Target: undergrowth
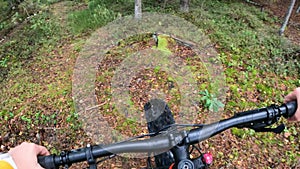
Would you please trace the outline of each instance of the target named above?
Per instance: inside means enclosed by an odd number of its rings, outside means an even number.
[[[51,19],[51,14],[46,12],[42,12],[30,18],[30,20],[26,21],[19,26],[23,29],[18,29],[13,33],[9,39],[4,40],[4,43],[0,47],[0,71],[1,69],[0,77],[0,81],[4,79],[11,69],[24,65],[27,62],[38,55],[40,49],[45,48],[50,51],[59,40],[60,38],[60,28],[57,23],[57,22]]]

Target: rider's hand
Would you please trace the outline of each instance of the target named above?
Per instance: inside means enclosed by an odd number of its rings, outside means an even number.
[[[293,100],[297,100],[297,103],[298,107],[294,116],[288,119],[291,121],[300,121],[300,87],[297,88],[292,92],[286,96],[285,95],[284,102],[288,102]]]
[[[48,155],[50,154],[46,148],[42,146],[41,146],[31,143],[30,143],[25,142],[20,145],[12,149],[8,152],[13,159],[18,169],[44,169],[38,164],[37,160],[37,156],[40,155],[45,156],[43,155]]]

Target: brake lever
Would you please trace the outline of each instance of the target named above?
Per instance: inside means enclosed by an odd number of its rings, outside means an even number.
[[[267,116],[272,116],[273,118],[267,120],[267,119],[263,121],[257,121],[252,123],[240,125],[241,126],[236,126],[239,128],[248,128],[252,129],[256,132],[272,132],[278,134],[282,132],[285,128],[285,126],[284,124],[280,124],[280,125],[274,128],[272,128],[266,127],[276,123],[279,119],[279,117],[274,116],[273,111],[271,110],[278,109],[280,112],[280,109],[275,105],[271,105],[271,106],[264,108],[253,110],[243,112],[235,114],[235,117],[248,115],[251,114],[259,112],[263,110],[267,111],[270,114]],[[281,115],[281,112],[280,113]]]
[[[278,134],[284,131],[285,127],[285,126],[284,124],[280,124],[280,125],[274,128],[260,127],[258,127],[255,125],[247,128],[253,129],[255,132],[272,132]]]

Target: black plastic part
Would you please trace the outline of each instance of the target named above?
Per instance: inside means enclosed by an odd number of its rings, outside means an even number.
[[[185,144],[181,146],[176,146],[171,149],[171,150],[174,155],[175,162],[180,163],[178,162],[191,158],[189,157],[188,144]]]
[[[199,157],[192,160],[194,164],[195,168],[196,169],[203,169],[207,168],[207,165],[203,163],[202,158],[202,156]]]
[[[168,126],[175,123],[172,113],[167,104],[167,103],[162,100],[158,99],[153,99],[146,103],[144,107],[146,120],[147,120],[147,125],[149,133],[155,133]],[[155,156],[155,161],[156,167],[160,168],[164,168],[168,169],[171,164],[174,163],[173,154],[169,151]]]
[[[284,115],[285,119],[286,118],[292,117],[296,112],[297,108],[298,104],[297,106],[297,101],[292,101],[285,104],[285,105],[287,113],[285,114]]]
[[[86,158],[89,165],[89,168],[92,169],[97,169],[97,166],[96,161],[92,153],[92,148],[89,144],[86,148]]]
[[[195,169],[194,163],[190,160],[186,159],[184,160],[182,160],[178,163],[177,168],[178,169]]]
[[[58,169],[59,167],[60,166],[56,166],[54,160],[55,155],[50,155],[48,156],[38,156],[38,162],[43,168],[48,169]]]
[[[294,115],[297,109],[297,103],[296,101],[292,101],[287,103],[280,106],[272,105],[265,108],[254,110],[247,111],[236,114],[235,115],[234,117],[242,117],[254,115],[257,113],[264,112],[266,113],[266,117],[263,119],[262,117],[260,120],[256,121],[251,121],[248,123],[244,123],[236,127],[243,128],[250,128],[256,131],[257,132],[266,132],[281,133],[284,129],[285,128],[284,124],[282,124],[274,128],[267,128],[267,126],[269,126],[277,122],[281,116],[288,118]]]
[[[272,132],[278,134],[284,131],[285,127],[285,126],[284,124],[280,124],[280,125],[274,128],[260,127],[256,128],[255,126],[253,127],[248,127],[254,130],[256,132]]]
[[[60,164],[64,165],[64,168],[67,169],[72,165],[72,162],[70,162],[69,157],[69,152],[63,151],[59,154],[61,155],[56,158],[54,158],[55,165],[56,164]],[[58,161],[55,160],[58,159]]]

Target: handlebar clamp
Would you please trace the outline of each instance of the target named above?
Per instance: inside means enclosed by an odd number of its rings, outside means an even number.
[[[86,158],[88,163],[90,167],[90,169],[95,169],[97,168],[97,164],[95,159],[92,153],[92,147],[89,143],[86,148],[86,153],[85,151],[86,155]]]

